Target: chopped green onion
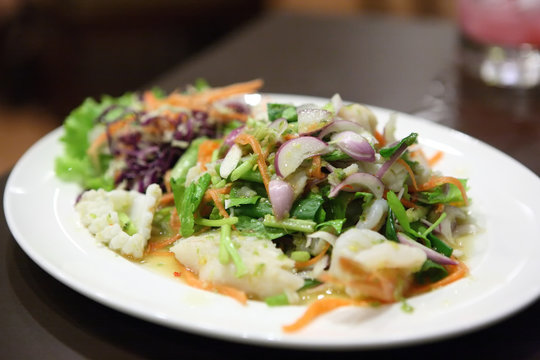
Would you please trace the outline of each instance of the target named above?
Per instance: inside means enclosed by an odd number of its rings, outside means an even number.
[[[311,233],[315,231],[316,224],[314,221],[297,219],[286,219],[279,221],[272,215],[265,215],[263,222],[264,225],[269,227],[280,228],[286,230],[303,232],[307,233]]]
[[[225,260],[225,256],[222,249],[225,249],[232,259],[236,267],[235,276],[239,278],[247,274],[247,269],[238,252],[232,242],[231,235],[231,225],[226,224],[221,227],[220,246],[220,250],[219,257],[220,261]],[[224,262],[227,263],[228,261]]]
[[[219,227],[225,225],[233,225],[237,223],[238,221],[238,217],[229,217],[227,218],[215,219],[197,218],[195,220],[195,224],[204,226],[215,227]]]
[[[301,262],[308,261],[311,257],[310,253],[306,251],[293,251],[290,256],[291,259],[295,261]]]
[[[230,175],[230,180],[234,182],[235,181],[239,179],[243,176],[250,171],[255,164],[257,160],[257,156],[253,154],[249,159],[245,161],[234,169]]]

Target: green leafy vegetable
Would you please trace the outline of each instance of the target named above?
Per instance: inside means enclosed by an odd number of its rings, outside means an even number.
[[[266,227],[260,220],[251,217],[245,216],[238,216],[238,221],[236,225],[237,230],[245,235],[250,235],[255,236],[262,239],[276,239],[282,237],[289,232],[279,228]]]
[[[438,281],[448,276],[448,271],[441,265],[436,263],[429,259],[427,259],[424,263],[419,271],[414,274],[415,280],[418,284],[422,284],[431,283]]]
[[[411,133],[411,134],[401,140],[401,141],[394,145],[389,147],[382,148],[379,152],[381,156],[385,158],[389,158],[403,145],[410,146],[415,143],[416,143],[418,135],[417,133]]]
[[[277,220],[273,215],[266,215],[263,220],[263,224],[268,227],[279,228],[286,230],[294,231],[303,232],[309,233],[314,232],[316,225],[315,221],[288,218],[290,219]]]
[[[323,196],[312,192],[308,196],[297,201],[292,207],[290,217],[295,218],[306,220],[315,220],[317,213],[321,207],[324,202]]]
[[[203,196],[207,189],[210,183],[211,177],[208,173],[204,173],[195,183],[195,181],[190,184],[183,195],[179,192],[182,190],[182,185],[178,183],[173,179],[171,179],[171,185],[174,197],[181,223],[181,233],[183,237],[191,236],[194,232],[194,215],[199,206]]]
[[[232,259],[236,268],[235,276],[239,278],[247,274],[247,269],[238,252],[232,242],[231,235],[231,225],[226,224],[221,227],[220,240],[220,249],[219,258],[220,262],[227,264],[229,259],[229,255]],[[225,251],[228,255],[224,255]]]
[[[445,204],[452,203],[458,203],[464,201],[463,197],[460,190],[456,185],[452,184],[445,184],[438,186],[429,191],[425,191],[419,192],[418,201],[428,204],[434,204],[441,203]],[[464,188],[467,188],[467,179],[458,179],[463,185]]]
[[[105,109],[113,105],[127,106],[133,104],[136,100],[135,94],[129,93],[117,98],[105,96],[98,102],[91,98],[87,98],[82,104],[71,112],[65,120],[63,127],[64,133],[60,140],[64,145],[64,154],[55,159],[55,173],[61,180],[79,183],[84,188],[102,188],[106,190],[112,190],[114,186],[114,180],[110,177],[106,176],[104,172],[111,158],[110,156],[100,156],[97,168],[88,156],[87,151],[90,145],[89,134],[96,125],[96,119],[103,113]]]
[[[285,118],[289,122],[297,122],[297,113],[296,108],[294,105],[275,103],[268,103],[267,106],[268,117],[271,122],[279,118]]]

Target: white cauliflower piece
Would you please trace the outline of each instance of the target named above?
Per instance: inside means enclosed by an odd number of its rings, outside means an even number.
[[[107,245],[112,249],[118,251],[122,254],[136,258],[141,258],[148,240],[151,235],[151,229],[154,213],[162,194],[161,188],[156,184],[151,184],[147,189],[145,195],[135,191],[118,190],[108,192],[102,189],[86,191],[75,207],[80,216],[81,222],[97,240]],[[135,230],[134,234],[128,234],[121,224],[121,218],[124,214],[128,217]]]
[[[304,284],[303,278],[293,272],[294,266],[294,261],[284,255],[282,251],[270,240],[265,240],[254,237],[248,237],[233,233],[231,237],[234,244],[247,269],[247,273],[239,278],[235,276],[236,268],[232,260],[227,264],[223,264],[218,260],[220,235],[219,231],[213,231],[200,235],[178,240],[176,244],[170,249],[181,263],[196,273],[201,280],[237,288],[249,294],[262,298],[286,292],[294,292]]]
[[[346,292],[352,297],[371,297],[386,301],[395,301],[396,289],[404,289],[411,279],[410,275],[420,269],[427,258],[425,253],[420,249],[387,240],[383,235],[368,229],[359,229],[353,228],[342,234],[336,241],[332,254],[332,259],[329,274],[346,284]]]

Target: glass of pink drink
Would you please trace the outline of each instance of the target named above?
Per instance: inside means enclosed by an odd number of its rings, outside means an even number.
[[[464,57],[465,65],[476,72],[485,82],[491,85],[505,87],[528,88],[540,85],[540,0],[459,0],[458,5],[460,26],[468,44]]]

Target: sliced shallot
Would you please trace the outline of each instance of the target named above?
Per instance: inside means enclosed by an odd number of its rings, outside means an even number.
[[[287,216],[294,200],[294,193],[292,188],[290,184],[283,180],[279,179],[274,179],[269,182],[269,199],[272,205],[273,212],[277,220],[280,220]]]
[[[384,191],[384,185],[380,179],[373,175],[368,173],[355,173],[349,176],[339,184],[331,189],[328,196],[331,198],[335,197],[340,191],[357,192],[363,190],[368,190],[374,195],[376,199],[381,199],[383,195]]]
[[[343,131],[332,136],[332,142],[342,151],[356,160],[360,161],[371,162],[375,162],[375,151],[366,138],[352,131]]]
[[[328,151],[328,145],[321,140],[314,137],[306,136],[302,136],[288,141],[281,145],[279,149],[277,150],[275,158],[275,167],[277,175],[284,178],[293,173],[302,163],[306,159],[314,156],[323,154]]]

